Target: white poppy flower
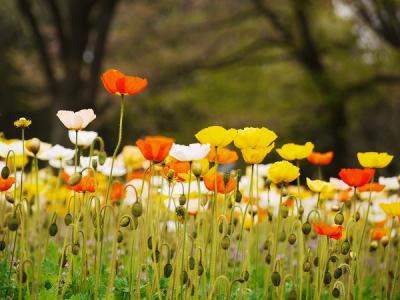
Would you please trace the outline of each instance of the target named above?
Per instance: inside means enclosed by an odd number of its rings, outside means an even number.
[[[16,156],[21,156],[23,151],[23,145],[21,140],[16,140],[9,143],[0,142],[0,157],[6,158],[9,151],[13,151],[14,152]]]
[[[112,172],[112,176],[115,177],[119,177],[124,175],[128,172],[127,171],[124,164],[122,160],[116,159],[113,166]],[[108,157],[103,165],[98,165],[97,171],[100,172],[106,176],[110,176],[111,172],[112,157]]]
[[[334,185],[337,190],[348,190],[350,187],[343,181],[337,178],[331,177],[329,180],[330,183]]]
[[[60,145],[56,145],[41,153],[38,154],[41,154],[37,157],[41,160],[47,160],[66,161],[71,159],[74,157],[75,151],[71,149],[66,148]]]
[[[91,109],[84,109],[77,112],[62,110],[58,111],[57,116],[64,125],[67,128],[71,130],[81,130],[87,127],[88,124],[93,121],[96,117],[93,110]]]
[[[400,187],[399,182],[397,177],[384,177],[380,176],[378,182],[379,180],[379,184],[385,185],[385,189],[388,190],[398,190]]]
[[[93,131],[85,131],[81,130],[83,131],[79,131],[78,136],[78,140],[77,142],[78,146],[90,146],[94,140],[95,140],[98,135],[98,133]],[[74,130],[69,130],[68,135],[70,140],[74,145],[76,141],[76,136],[77,132]]]
[[[172,157],[180,161],[192,161],[204,159],[208,154],[210,150],[210,144],[205,144],[195,143],[187,146],[185,145],[173,144],[169,154]]]

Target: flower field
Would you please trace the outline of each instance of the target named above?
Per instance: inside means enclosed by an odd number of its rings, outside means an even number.
[[[125,104],[146,88],[148,83],[146,79],[126,75],[116,70],[108,70],[101,77],[104,88],[120,102],[120,123],[115,127],[116,143],[114,152],[108,155],[102,138],[96,132],[85,130],[96,118],[95,110],[87,109],[76,112],[61,109],[57,114],[69,138],[71,147],[49,144],[29,135],[30,117],[16,119],[14,124],[20,133],[19,137],[0,139],[0,299],[400,299],[400,220],[399,181],[397,177],[381,177],[380,172],[395,158],[388,153],[362,152],[357,153],[358,168],[342,168],[336,177],[324,177],[325,167],[334,161],[334,152],[317,152],[318,146],[311,142],[280,144],[278,134],[267,128],[226,129],[220,126],[211,126],[193,133],[193,144],[183,145],[175,143],[174,137],[146,136],[129,145],[121,145],[124,123],[129,121],[124,112]],[[313,178],[304,176],[302,170],[306,165],[313,170]],[[274,150],[282,159],[273,163],[268,156]],[[241,158],[246,164],[245,168],[235,168]]]

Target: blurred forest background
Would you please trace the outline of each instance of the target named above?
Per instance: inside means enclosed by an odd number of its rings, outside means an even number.
[[[31,119],[33,123],[27,134],[45,140],[67,144],[65,130],[55,116],[58,109],[76,110],[93,107],[98,117],[90,128],[104,136],[110,150],[115,145],[119,108],[118,99],[107,94],[102,87],[99,78],[101,72],[108,68],[117,68],[129,75],[148,77],[150,84],[146,91],[140,95],[129,97],[124,137],[124,144],[133,144],[136,139],[145,134],[162,134],[176,137],[179,144],[192,142],[196,131],[213,123],[228,127],[267,126],[279,134],[277,146],[290,141],[302,143],[311,139],[319,151],[335,150],[335,166],[356,165],[355,152],[373,150],[387,151],[398,156],[400,152],[400,132],[399,128],[400,101],[400,0],[217,0],[3,0],[0,10],[0,131],[5,131],[7,137],[16,137],[17,133],[11,123],[21,115]],[[400,167],[398,158],[389,173]]]

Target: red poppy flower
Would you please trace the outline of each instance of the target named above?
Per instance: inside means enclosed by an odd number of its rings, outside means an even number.
[[[354,187],[359,187],[364,185],[370,182],[373,177],[375,173],[375,169],[342,169],[339,173],[340,179],[344,181],[347,185]]]
[[[95,182],[94,177],[90,175],[83,176],[79,183],[75,185],[70,187],[70,188],[76,192],[83,192],[83,193],[87,192],[91,193],[95,192]]]
[[[210,172],[202,178],[206,187],[209,191],[215,191],[215,180],[217,184],[217,192],[223,194],[232,192],[235,189],[236,185],[236,180],[232,177],[230,177],[226,185],[225,186],[224,179],[224,175],[220,173],[216,173]]]
[[[186,179],[182,177],[178,174],[186,174],[189,172],[190,168],[190,163],[188,162],[183,162],[175,159],[171,159],[168,163],[164,168],[164,175],[168,177],[170,172],[170,170],[172,170],[174,175],[174,178],[179,181],[183,181]]]
[[[376,240],[378,241],[382,239],[383,237],[388,235],[388,231],[387,228],[375,228],[371,230],[371,236],[372,240]]]
[[[0,191],[3,192],[8,190],[14,184],[15,180],[15,178],[13,177],[8,177],[7,179],[3,179],[0,175]]]
[[[337,240],[341,238],[343,229],[343,226],[337,226],[333,225],[333,226],[323,223],[316,223],[318,224],[313,224],[313,227],[315,231],[318,235],[325,235],[329,237]]]
[[[124,193],[125,191],[124,186],[121,182],[117,181],[113,182],[110,195],[111,199],[111,202],[114,203],[120,200],[124,197]]]
[[[110,94],[117,95],[133,95],[138,93],[145,89],[148,83],[147,79],[142,78],[133,76],[126,76],[121,72],[117,70],[113,69],[109,69],[101,75],[101,79],[103,84],[105,88]]]
[[[358,191],[361,192],[371,191],[374,192],[381,192],[385,187],[386,186],[378,183],[368,183],[360,187],[358,187]]]
[[[161,136],[148,136],[143,139],[136,140],[136,144],[142,153],[144,157],[148,160],[156,162],[160,162],[164,160],[168,155],[171,148],[174,142],[174,139],[169,138]]]
[[[325,153],[317,152],[312,152],[308,158],[306,159],[312,164],[321,166],[324,165],[329,165],[332,161],[334,156],[334,152],[332,151],[330,151]]]

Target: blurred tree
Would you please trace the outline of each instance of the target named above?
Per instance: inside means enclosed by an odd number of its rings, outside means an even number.
[[[18,8],[26,23],[29,27],[38,52],[40,65],[46,81],[46,91],[51,98],[52,134],[52,142],[59,142],[66,139],[61,129],[61,125],[56,121],[56,112],[60,109],[67,109],[76,110],[87,107],[93,107],[95,102],[98,87],[99,75],[105,53],[105,49],[110,26],[118,0],[70,0],[66,1],[50,0],[33,1],[29,0],[17,0]]]

